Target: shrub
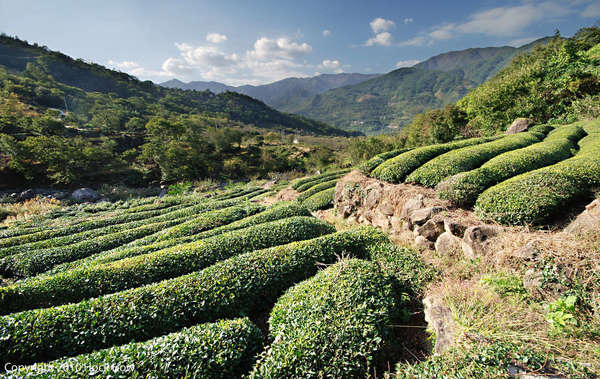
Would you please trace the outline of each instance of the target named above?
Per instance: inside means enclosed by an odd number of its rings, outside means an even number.
[[[0,287],[0,313],[6,313],[73,302],[147,284],[197,271],[230,257],[255,250],[316,237],[336,231],[329,224],[313,217],[294,217],[254,226],[205,239],[102,265],[95,265],[72,270],[54,276],[35,278],[19,282],[12,286]]]
[[[74,357],[31,366],[15,371],[6,372],[11,377],[38,377],[43,373],[45,377],[159,377],[221,378],[227,379],[247,374],[262,346],[262,336],[260,330],[246,318],[242,319],[226,320],[193,326],[171,334],[142,342],[132,343]]]
[[[236,230],[263,223],[296,216],[312,216],[307,209],[296,203],[280,203],[260,213],[235,222],[196,234],[166,240],[154,243],[156,236],[144,241],[146,238],[131,243],[122,247],[113,250],[100,253],[80,260],[59,265],[48,271],[49,274],[61,272],[77,267],[94,264],[102,264],[130,257],[148,253],[169,247],[221,234],[230,231]],[[167,233],[172,229],[166,229]]]
[[[399,149],[381,153],[376,155],[370,159],[362,163],[358,168],[363,174],[368,175],[378,166],[387,160],[397,156],[412,149],[408,148],[405,148],[403,149]]]
[[[571,156],[571,150],[575,147],[574,142],[584,134],[582,129],[578,126],[564,127],[562,131],[549,136],[542,142],[534,144],[528,147],[504,153],[490,160],[477,169],[455,175],[440,183],[436,188],[440,198],[448,200],[459,206],[470,206],[474,204],[478,196],[486,189],[516,175],[559,162]]]
[[[556,164],[513,177],[486,190],[478,198],[475,205],[476,213],[483,218],[488,218],[505,224],[541,224],[550,221],[552,217],[564,212],[571,205],[578,201],[582,201],[591,195],[593,188],[600,185],[600,133],[585,136],[579,143],[580,150],[575,156]]]
[[[341,169],[343,170],[338,170],[326,173],[319,175],[303,178],[298,180],[292,184],[292,188],[297,190],[303,185],[312,183],[317,184],[316,181],[322,180],[323,178],[331,180],[333,178],[339,177],[345,174],[351,170],[349,169]],[[312,185],[310,185],[304,189],[311,188]]]
[[[231,318],[263,311],[290,286],[315,274],[318,268],[317,263],[334,263],[337,255],[344,252],[359,257],[366,256],[368,245],[387,239],[382,233],[373,228],[365,227],[240,255],[217,263],[201,271],[176,278],[76,303],[56,307],[22,312],[0,317],[0,352],[0,367],[9,362],[13,364],[24,364],[87,352],[133,341],[138,341],[175,331],[184,326],[226,318]]]
[[[246,198],[250,198],[266,192],[268,190],[258,187],[250,187],[250,188],[235,190],[230,193],[224,193],[216,196],[212,199],[219,200],[224,200],[243,197]]]
[[[14,254],[20,254],[55,247],[71,245],[82,241],[86,242],[90,241],[94,238],[131,230],[142,226],[165,221],[169,221],[191,216],[201,212],[224,208],[230,206],[234,205],[239,201],[233,200],[218,202],[206,202],[184,207],[168,212],[162,212],[158,215],[151,217],[145,212],[143,213],[144,217],[140,220],[116,224],[94,229],[59,237],[51,238],[35,242],[8,247],[0,250],[0,256],[4,257]]]
[[[75,260],[103,251],[108,250],[140,238],[148,236],[170,227],[181,223],[186,219],[201,211],[207,211],[211,209],[219,209],[236,204],[235,200],[201,204],[170,214],[160,216],[163,221],[139,225],[131,229],[108,234],[73,244],[38,250],[30,250],[8,256],[0,260],[0,272],[12,276],[31,276],[48,270],[58,264]]]
[[[307,190],[303,192],[298,196],[296,200],[300,202],[302,202],[307,199],[311,196],[317,193],[322,191],[336,186],[337,180],[338,179],[334,179],[332,180],[317,184],[311,187]]]
[[[335,187],[333,187],[322,191],[312,195],[302,202],[302,205],[311,211],[315,211],[332,207],[333,205],[333,200],[335,192]]]
[[[394,313],[399,311],[400,306],[390,278],[383,274],[376,263],[352,259],[337,263],[320,272],[315,276],[291,288],[276,303],[269,317],[270,337],[274,341],[259,361],[250,376],[254,378],[290,378],[321,377],[356,378],[374,376],[385,345],[391,343],[392,335],[390,327]]]
[[[418,183],[428,187],[434,187],[441,182],[444,178],[479,167],[485,162],[501,153],[524,147],[540,141],[541,134],[532,132],[510,135],[495,141],[462,148],[453,150],[437,157],[429,161],[414,171],[406,178],[406,182]]]
[[[490,141],[496,138],[472,138],[469,139],[442,144],[433,145],[417,148],[401,154],[384,162],[378,166],[372,171],[371,176],[383,180],[394,183],[400,183],[413,171],[428,161],[439,155],[455,149],[478,144]]]

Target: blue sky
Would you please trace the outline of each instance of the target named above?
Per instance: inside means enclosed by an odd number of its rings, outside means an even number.
[[[397,67],[408,66],[442,52],[473,47],[520,45],[540,37],[553,34],[557,28],[565,35],[571,35],[581,27],[591,25],[600,20],[600,0],[493,1],[489,0],[417,1],[340,0],[156,1],[152,0],[50,1],[0,0],[0,31],[61,51],[71,56],[103,64],[158,83],[175,77],[184,80],[214,80],[234,85],[266,83],[293,76],[310,76],[320,73],[351,72],[373,73],[390,71]]]

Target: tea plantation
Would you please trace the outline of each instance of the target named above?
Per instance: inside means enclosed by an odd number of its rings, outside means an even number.
[[[395,362],[384,359],[385,347],[398,343],[387,325],[396,321],[408,300],[407,293],[419,294],[432,272],[412,250],[396,248],[385,235],[370,226],[336,232],[333,226],[311,215],[310,210],[330,208],[336,180],[350,170],[341,170],[299,180],[291,184],[300,192],[300,200],[266,205],[257,200],[274,192],[250,186],[213,195],[198,194],[157,197],[121,202],[75,205],[44,214],[34,221],[14,223],[0,234],[0,263],[3,285],[0,289],[0,377],[195,377],[212,378],[351,375],[366,376]],[[337,352],[342,346],[349,355],[340,357]],[[296,356],[293,349],[301,348],[305,356]],[[332,322],[327,329],[315,327]]]

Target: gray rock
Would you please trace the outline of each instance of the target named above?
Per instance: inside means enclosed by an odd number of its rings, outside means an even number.
[[[526,131],[532,126],[534,125],[534,121],[532,119],[526,118],[516,118],[506,132],[506,134],[514,134]]]
[[[435,249],[439,254],[444,255],[453,255],[458,253],[461,249],[461,240],[457,237],[450,233],[446,231],[440,235],[437,239],[435,243]]]
[[[100,195],[97,192],[90,188],[82,188],[75,190],[71,195],[71,196],[75,201],[80,202],[92,202],[96,201],[100,199]]]
[[[368,209],[372,209],[376,207],[382,195],[382,189],[383,185],[379,183],[376,183],[369,186],[365,189],[367,193],[367,195],[365,201],[365,205]]]
[[[166,188],[163,188],[158,195],[159,198],[161,198],[167,195],[168,191]]]
[[[513,255],[515,257],[523,260],[532,261],[536,259],[540,252],[539,248],[537,246],[540,240],[534,240],[529,242],[514,252]]]
[[[498,231],[495,227],[487,225],[480,225],[467,228],[461,242],[462,249],[466,257],[473,259],[481,255],[486,255],[487,251],[486,246],[489,239],[497,235]]]
[[[384,197],[381,201],[379,207],[380,212],[387,216],[391,216],[393,215],[395,210],[394,206],[390,203],[390,200]]]
[[[435,354],[440,354],[447,350],[455,344],[457,340],[456,326],[452,318],[452,311],[443,302],[442,298],[435,296],[428,296],[423,300],[425,321],[427,322],[430,329],[434,330],[436,336],[434,350]]]
[[[445,231],[453,235],[459,237],[463,237],[464,233],[467,228],[468,227],[455,221],[451,219],[445,219],[444,222],[444,227]]]
[[[582,234],[588,233],[594,231],[600,230],[600,199],[597,199],[587,205],[585,210],[573,221],[564,229],[564,232],[577,235]]]
[[[434,215],[441,212],[445,208],[437,207],[427,207],[429,208],[424,208],[411,211],[409,214],[409,219],[412,224],[422,225],[430,219]]]
[[[422,236],[417,236],[415,239],[415,246],[419,249],[427,249],[432,250],[435,248],[433,243]]]
[[[431,242],[435,242],[440,234],[444,233],[444,225],[442,221],[435,221],[430,219],[421,226],[416,227],[415,231],[417,235],[421,235]]]
[[[424,207],[424,197],[421,193],[415,198],[413,198],[406,201],[403,206],[400,213],[400,218],[404,219],[408,219],[411,212],[415,211]]]
[[[20,201],[24,201],[32,199],[37,195],[33,189],[28,189],[23,191],[18,195],[18,200]]]
[[[69,193],[64,191],[57,191],[59,192],[54,192],[52,195],[52,197],[58,200],[62,200],[67,198],[68,196],[69,198]]]

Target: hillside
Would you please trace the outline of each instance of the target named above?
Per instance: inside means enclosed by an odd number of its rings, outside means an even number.
[[[378,76],[374,74],[343,73],[339,74],[323,74],[308,78],[288,78],[268,84],[255,86],[250,85],[234,86],[229,86],[222,83],[212,82],[194,81],[187,83],[174,79],[159,84],[165,87],[186,89],[200,91],[209,90],[215,93],[219,93],[227,91],[232,91],[247,95],[260,100],[273,107],[281,111],[288,112],[295,112],[303,107],[313,96],[327,91],[336,88],[349,85],[353,85]]]
[[[159,180],[168,181],[211,177],[227,179],[292,170],[302,170],[311,165],[309,152],[314,149],[292,145],[293,135],[316,136],[349,136],[348,132],[296,115],[282,113],[249,96],[230,92],[215,94],[209,91],[189,91],[165,88],[95,64],[73,59],[63,54],[7,36],[0,36],[0,179],[0,186],[17,186],[27,182],[39,184],[48,183],[65,184],[124,181],[131,185],[142,185]],[[329,158],[319,160],[329,162]]]
[[[495,74],[517,54],[530,50],[537,43],[547,43],[547,37],[518,48],[506,46],[500,47],[476,48],[446,53],[433,57],[410,68],[401,68],[358,84],[331,90],[315,96],[305,107],[298,109],[297,113],[323,121],[346,130],[356,130],[368,133],[379,133],[391,129],[397,129],[409,123],[415,115],[426,110],[440,108],[447,104],[455,102],[467,94],[471,90]]]

